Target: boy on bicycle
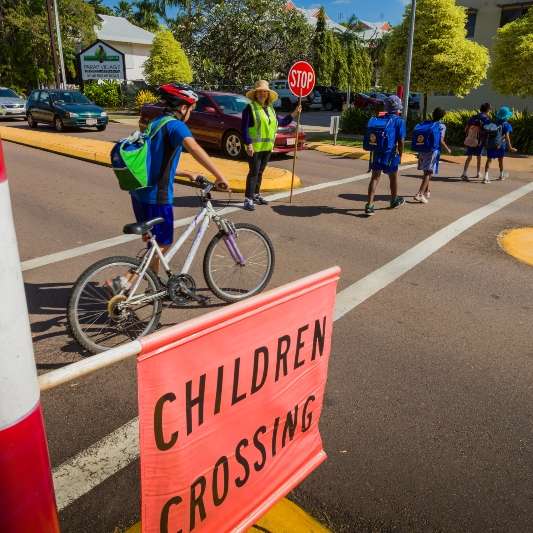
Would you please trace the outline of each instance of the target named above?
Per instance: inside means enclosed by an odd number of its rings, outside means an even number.
[[[144,188],[131,191],[132,206],[137,222],[141,223],[161,216],[165,221],[155,226],[152,231],[163,253],[169,248],[173,241],[174,229],[173,201],[175,176],[186,177],[194,181],[196,176],[189,172],[177,169],[183,148],[216,178],[215,185],[219,190],[229,190],[229,184],[208,155],[195,140],[186,124],[198,100],[198,95],[188,87],[174,83],[168,83],[159,87],[157,92],[166,106],[164,113],[153,121],[154,125],[165,116],[172,115],[178,120],[171,120],[161,128],[151,141],[150,152],[149,181],[152,185]],[[159,269],[159,259],[156,254],[150,267],[156,274]]]

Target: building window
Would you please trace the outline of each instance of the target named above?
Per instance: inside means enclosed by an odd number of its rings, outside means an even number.
[[[477,10],[473,9],[468,9],[467,12],[466,29],[467,33],[466,37],[470,39],[474,38],[475,29],[477,14]]]
[[[527,3],[513,4],[500,6],[502,10],[501,12],[500,27],[502,27],[511,22],[521,17],[527,13],[529,9],[533,4],[533,2],[529,2]]]

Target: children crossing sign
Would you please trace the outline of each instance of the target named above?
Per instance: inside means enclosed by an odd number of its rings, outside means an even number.
[[[126,80],[126,72],[124,54],[120,51],[109,45],[103,41],[98,40],[80,52],[78,56],[82,81],[95,80]]]

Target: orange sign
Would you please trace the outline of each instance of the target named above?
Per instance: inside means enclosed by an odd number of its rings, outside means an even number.
[[[255,297],[167,329],[142,339],[143,349],[138,358],[142,516],[142,533],[231,532],[244,531],[258,520],[272,505],[297,485],[326,458],[318,428],[328,368],[336,287],[340,269],[335,267]]]

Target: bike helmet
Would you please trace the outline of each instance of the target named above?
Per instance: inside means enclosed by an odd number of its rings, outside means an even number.
[[[198,95],[188,86],[175,83],[169,83],[160,86],[157,91],[161,98],[171,107],[177,107],[181,105],[194,105],[198,100]]]

